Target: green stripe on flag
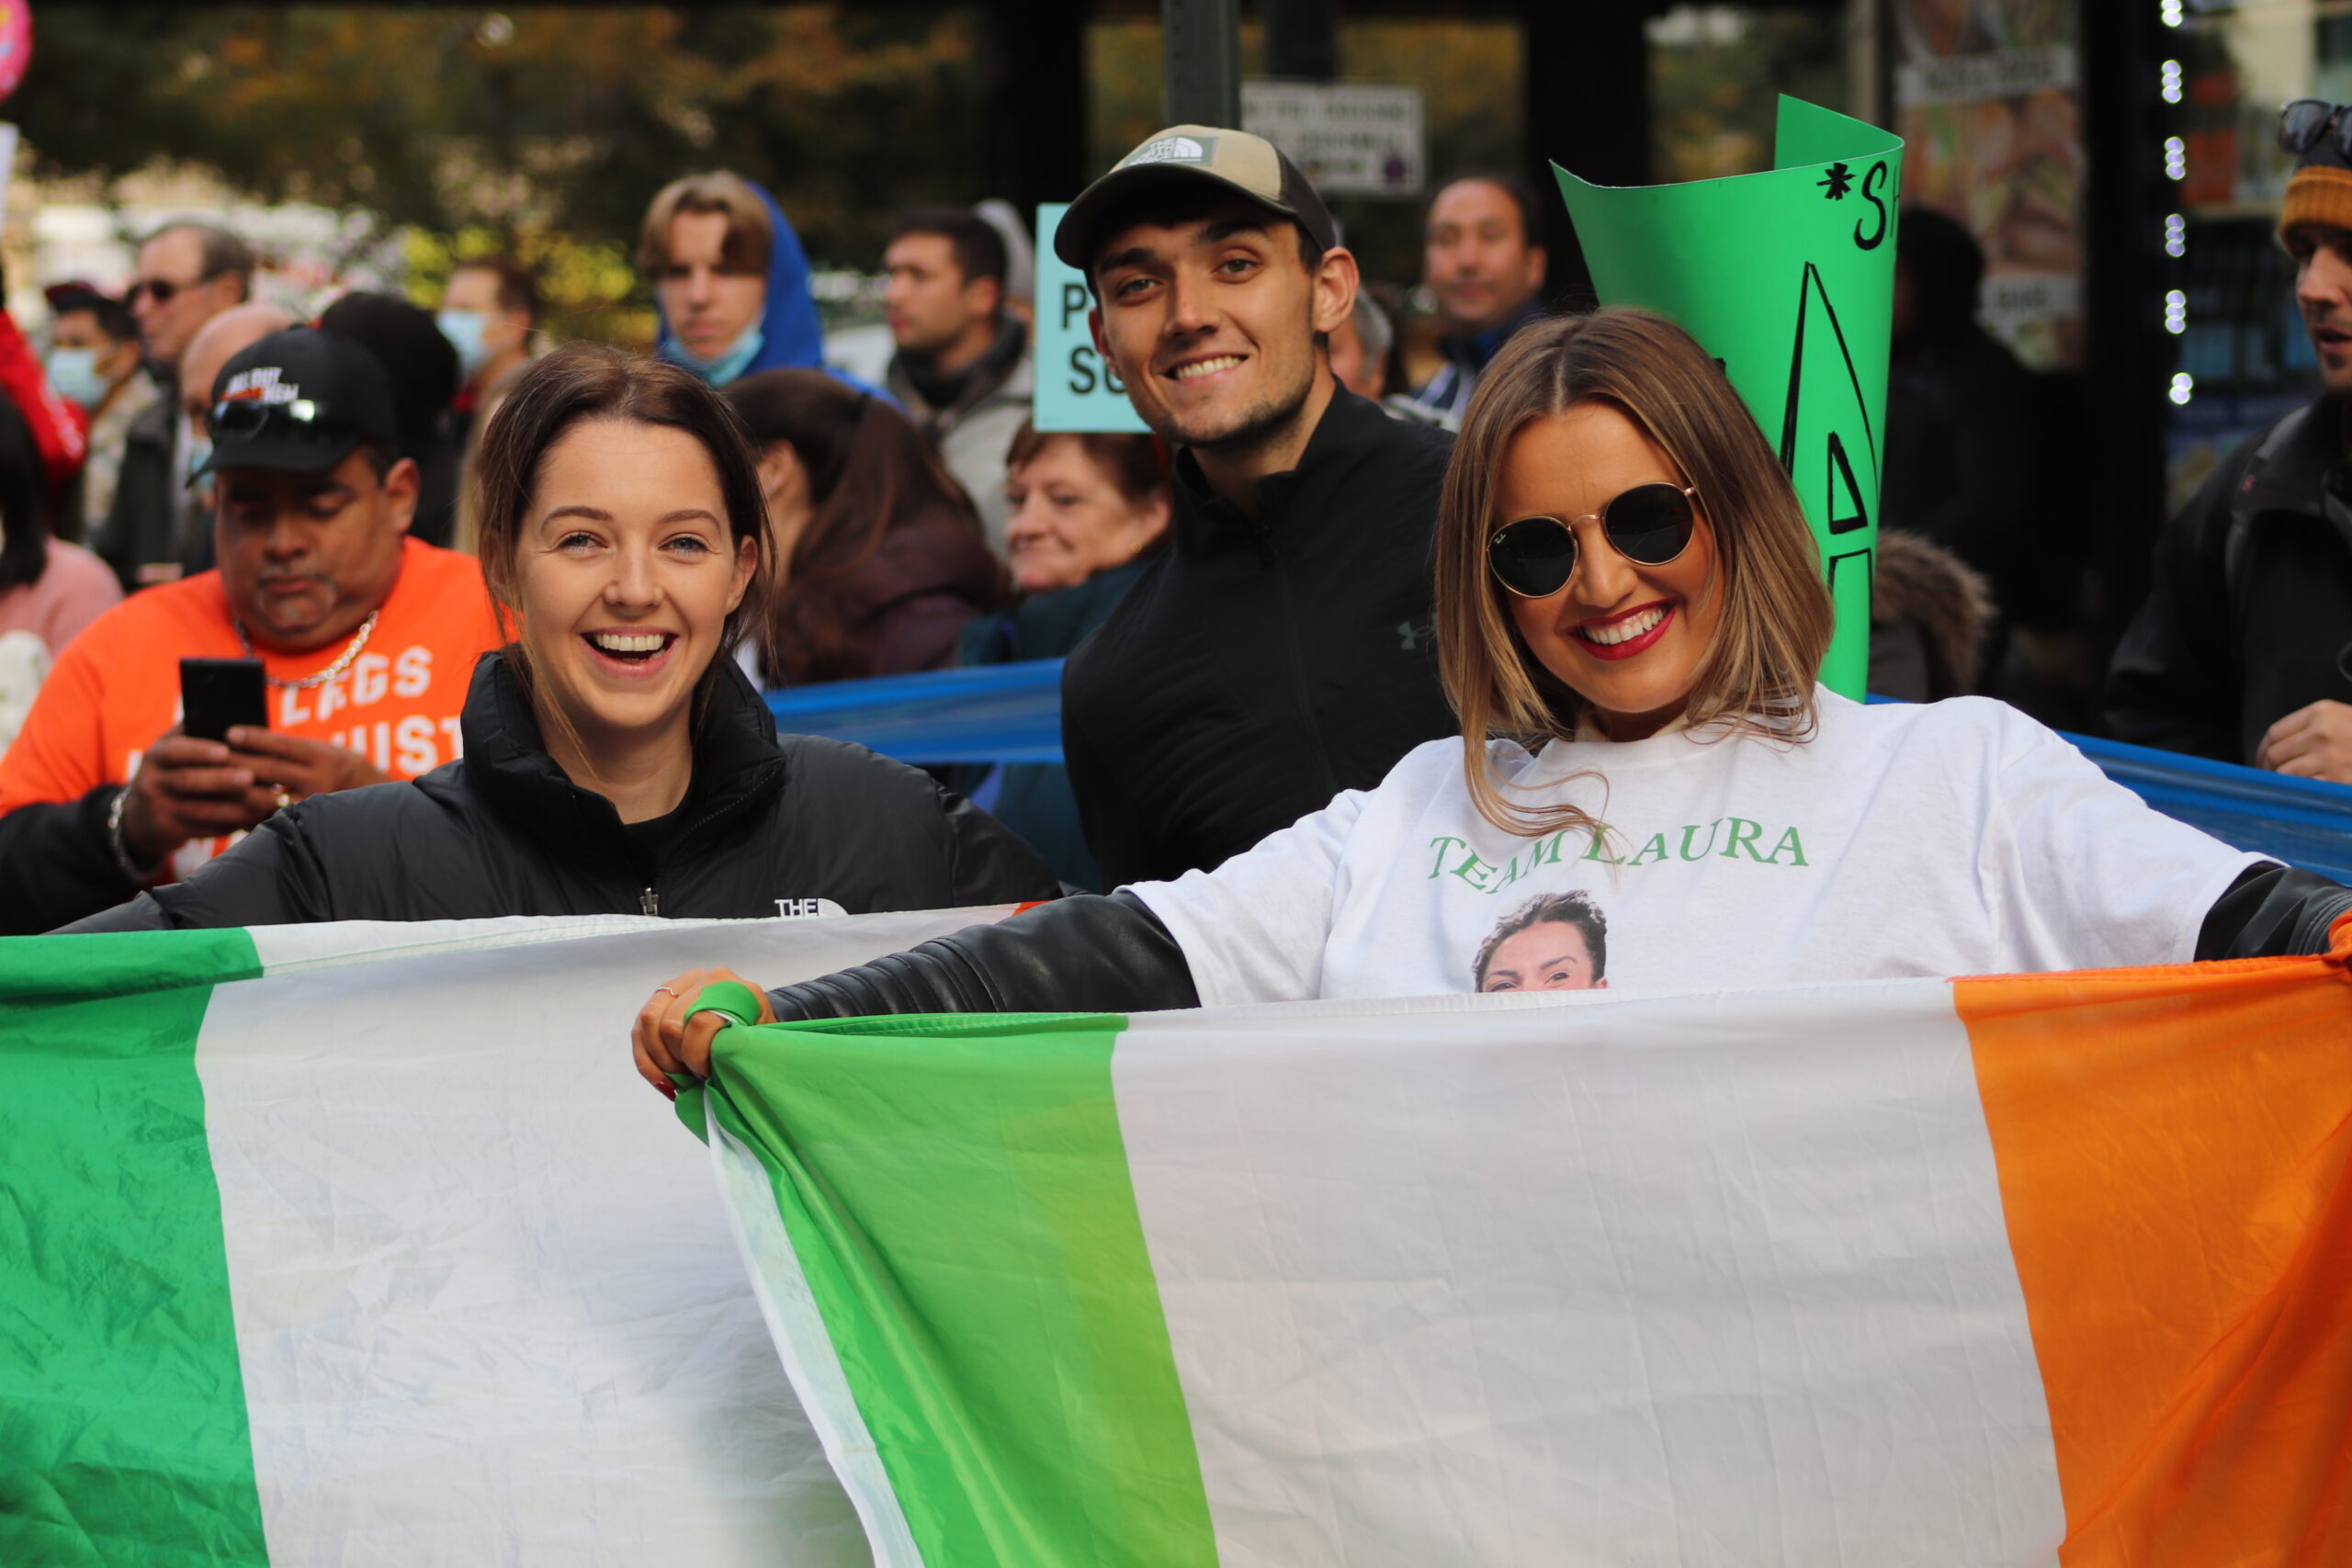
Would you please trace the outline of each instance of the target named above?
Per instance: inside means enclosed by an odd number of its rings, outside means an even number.
[[[258,956],[246,932],[228,931],[0,940],[0,1561],[14,1568],[56,1565],[262,1564],[266,1559],[227,1275],[220,1198],[209,1158],[195,1046],[214,983],[259,975]]]
[[[721,1128],[757,1151],[827,1335],[913,1538],[931,1568],[1019,1563],[1024,1568],[1212,1568],[1217,1559],[1197,1456],[1127,1168],[1109,1068],[1119,1017],[909,1017],[728,1032],[720,1037],[713,1101]]]

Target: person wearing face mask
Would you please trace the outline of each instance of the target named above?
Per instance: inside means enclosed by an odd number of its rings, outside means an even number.
[[[509,257],[494,255],[471,259],[453,268],[435,322],[457,352],[462,382],[451,408],[451,434],[460,452],[456,547],[469,553],[476,548],[480,520],[473,492],[481,437],[491,417],[532,360],[541,306],[537,280],[529,269]]]
[[[963,628],[957,663],[970,666],[1064,658],[1110,616],[1167,539],[1172,506],[1166,464],[1157,440],[1146,435],[1113,434],[1041,434],[1024,420],[1007,448],[1004,491],[1013,592],[1022,596],[1018,604],[977,616]],[[1101,873],[1088,850],[1066,770],[1058,764],[1023,763],[988,768],[970,787],[974,799],[1041,852],[1065,885],[1086,890],[1101,889]]]
[[[143,362],[137,322],[127,306],[92,289],[72,286],[50,293],[51,346],[45,361],[51,387],[88,412],[90,426],[81,499],[80,533],[86,537],[101,526],[111,510],[131,423],[164,397],[163,389]]]
[[[2007,705],[1979,698],[1865,707],[1817,684],[1833,615],[1815,540],[1776,453],[1720,368],[1686,333],[1655,314],[1620,309],[1531,324],[1497,355],[1474,397],[1446,474],[1436,546],[1438,637],[1460,735],[1416,748],[1373,790],[1352,790],[1214,870],[1067,901],[770,996],[765,1012],[787,1020],[912,1011],[1104,1010],[1462,993],[1488,982],[1507,910],[1590,913],[1607,941],[1578,954],[1552,930],[1514,953],[1562,984],[1605,976],[1613,991],[2127,966],[2328,950],[2330,925],[2352,908],[2352,889],[2239,852],[2154,810],[2058,737]],[[631,1030],[639,1071],[706,1073],[718,1018],[684,1018],[712,971],[695,971],[649,999]]]
[[[653,281],[660,356],[684,366],[713,387],[723,388],[744,376],[771,368],[820,367],[823,357],[822,333],[809,285],[809,269],[796,233],[769,193],[732,172],[718,171],[675,180],[656,195],[642,221],[637,255],[639,270]]]
[[[768,555],[757,463],[732,415],[704,383],[675,366],[578,344],[550,354],[528,369],[484,435],[481,570],[504,615],[520,624],[514,639],[476,662],[462,714],[463,756],[413,782],[311,799],[280,812],[226,854],[186,880],[70,928],[81,931],[302,922],[629,913],[677,918],[773,918],[784,906],[834,913],[955,908],[1050,898],[1059,892],[1046,866],[1001,827],[920,772],[843,742],[775,735],[773,717],[731,659],[733,643],[758,622]]]

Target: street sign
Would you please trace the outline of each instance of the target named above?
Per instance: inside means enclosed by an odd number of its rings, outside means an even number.
[[[1068,203],[1045,203],[1038,206],[1036,224],[1034,427],[1041,433],[1144,433],[1147,429],[1126,399],[1125,387],[1111,374],[1093,344],[1088,320],[1091,300],[1084,277],[1060,261],[1053,249],[1056,231]]]
[[[1426,185],[1427,158],[1423,92],[1415,85],[1260,80],[1242,85],[1242,129],[1273,141],[1327,198],[1337,195],[1416,199]]]

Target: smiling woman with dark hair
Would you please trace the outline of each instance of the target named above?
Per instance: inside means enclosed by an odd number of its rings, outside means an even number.
[[[487,430],[480,475],[482,570],[501,610],[520,619],[517,639],[478,662],[463,714],[464,756],[416,781],[311,798],[283,811],[201,872],[73,930],[605,913],[741,918],[775,915],[784,901],[832,912],[948,908],[1054,897],[1058,886],[1027,846],[924,774],[852,745],[775,734],[772,718],[729,655],[760,612],[766,542],[758,472],[740,424],[718,395],[684,368],[578,344],[548,355],[525,375]]]

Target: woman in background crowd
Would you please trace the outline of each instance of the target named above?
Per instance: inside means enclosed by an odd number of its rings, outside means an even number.
[[[90,551],[53,537],[41,459],[30,426],[8,400],[0,397],[0,752],[14,739],[57,652],[85,626],[122,597],[111,569]]]
[[[771,715],[731,659],[736,641],[761,615],[765,539],[759,476],[740,426],[718,395],[684,367],[576,344],[535,364],[491,423],[481,454],[481,566],[495,600],[521,621],[519,639],[478,661],[463,714],[463,757],[416,780],[315,796],[288,807],[187,879],[70,928],[77,931],[536,915],[774,916],[786,898],[852,913],[1050,899],[1059,890],[1036,855],[986,816],[917,771],[850,745],[775,734]]]
[[[943,668],[954,663],[958,635],[969,620],[1004,600],[1003,570],[988,548],[972,503],[915,427],[891,405],[822,371],[789,369],[753,374],[729,385],[724,394],[751,434],[769,515],[770,550],[781,569],[761,653],[766,685],[794,685]]]
[[[1168,474],[1155,439],[1139,434],[1041,434],[1024,421],[1011,444],[1007,459],[1008,551],[1017,605],[975,617],[963,630],[958,661],[967,667],[1065,657],[1114,611],[1166,539],[1171,510]],[[1085,890],[1100,890],[1099,874],[1086,845],[1065,768],[1057,764],[1002,764],[988,770],[971,791],[974,799],[1040,852],[1064,884]]]
[[[1719,367],[1679,327],[1645,311],[1609,310],[1524,327],[1479,380],[1445,477],[1436,536],[1436,604],[1442,675],[1463,734],[1413,750],[1374,790],[1350,791],[1212,871],[1056,904],[770,996],[762,1012],[790,1020],[919,1011],[1107,1011],[1460,993],[1493,978],[1492,957],[1524,930],[1549,925],[1514,956],[1555,985],[1607,978],[1613,991],[2056,970],[2325,951],[2352,890],[2235,850],[2150,808],[2063,739],[2007,705],[1981,699],[1865,707],[1817,684],[1833,620],[1817,547],[1777,455]],[[641,1073],[706,1072],[718,1017],[684,1017],[712,971],[695,971],[648,1000],[631,1033]],[[1581,953],[1532,900],[1598,916]]]

